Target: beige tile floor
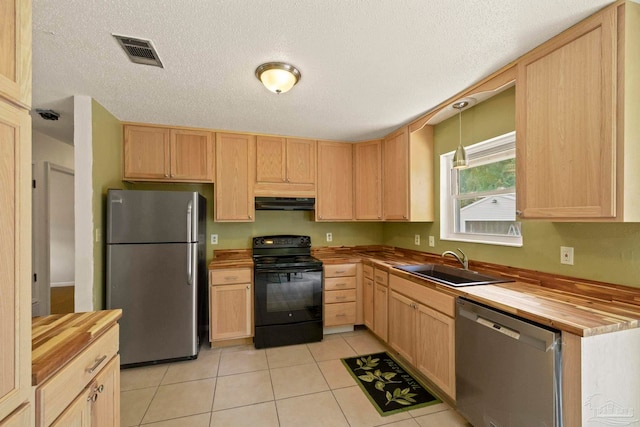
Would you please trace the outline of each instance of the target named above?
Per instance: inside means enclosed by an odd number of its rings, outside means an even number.
[[[340,358],[386,350],[385,346],[365,330],[325,336],[323,342],[258,350],[251,346],[240,346],[214,350],[205,345],[196,360],[131,369],[121,370],[121,427],[139,426],[168,427],[368,427],[378,426],[409,427],[457,427],[469,425],[454,410],[444,403],[385,417],[380,416],[340,362]]]

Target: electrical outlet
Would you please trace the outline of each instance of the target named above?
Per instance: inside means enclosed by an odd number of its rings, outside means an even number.
[[[328,242],[332,242],[332,234],[333,233],[329,232],[327,233],[326,234],[326,241]]]
[[[560,261],[562,264],[573,265],[574,263],[574,248],[572,247],[566,247],[562,246],[560,247],[561,257]]]
[[[102,240],[102,232],[101,228],[96,228],[95,231],[95,242],[98,243]]]
[[[415,234],[414,239],[414,244],[419,246],[420,244],[420,234]]]
[[[435,245],[435,240],[434,236],[429,236],[429,245],[430,247],[434,247]]]
[[[210,239],[212,245],[217,245],[218,243],[218,235],[216,234],[211,234]]]

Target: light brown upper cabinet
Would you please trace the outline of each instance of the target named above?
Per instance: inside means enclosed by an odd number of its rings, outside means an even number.
[[[355,217],[356,220],[382,220],[382,141],[379,140],[365,142],[354,144],[354,183]]]
[[[207,131],[131,125],[124,125],[124,160],[123,179],[139,181],[186,182],[213,182],[214,176],[214,149],[213,134]]]
[[[258,136],[256,143],[256,181],[254,190],[256,196],[286,196],[315,197],[316,169],[316,141],[302,139],[262,136]]]
[[[353,220],[353,144],[327,141],[318,141],[318,183],[315,216],[318,221],[346,220]]]
[[[11,0],[1,0],[0,5],[0,54],[0,96],[22,107],[30,108],[32,92],[31,85],[32,55],[31,1]]]
[[[621,2],[602,10],[527,54],[518,61],[516,93],[517,167],[517,208],[523,218],[536,218],[578,221],[640,221],[640,181],[638,177],[640,150],[637,142],[640,135],[640,78],[640,5],[632,2]]]
[[[434,183],[433,168],[433,126],[426,125],[411,133],[406,126],[386,137],[383,142],[383,216],[384,220],[401,221],[434,221],[433,187]]]
[[[254,222],[255,212],[253,185],[255,180],[253,167],[255,160],[255,136],[244,134],[216,133],[216,183],[214,187],[214,210],[215,221],[224,222]]]

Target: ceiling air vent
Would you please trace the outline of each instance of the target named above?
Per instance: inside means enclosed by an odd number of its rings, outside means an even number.
[[[157,66],[163,68],[162,64],[157,53],[150,40],[137,39],[131,37],[116,35],[114,33],[114,36],[132,62],[147,65]]]

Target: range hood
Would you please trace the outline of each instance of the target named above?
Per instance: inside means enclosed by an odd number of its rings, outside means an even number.
[[[315,198],[306,198],[284,197],[255,197],[255,210],[315,210]]]

